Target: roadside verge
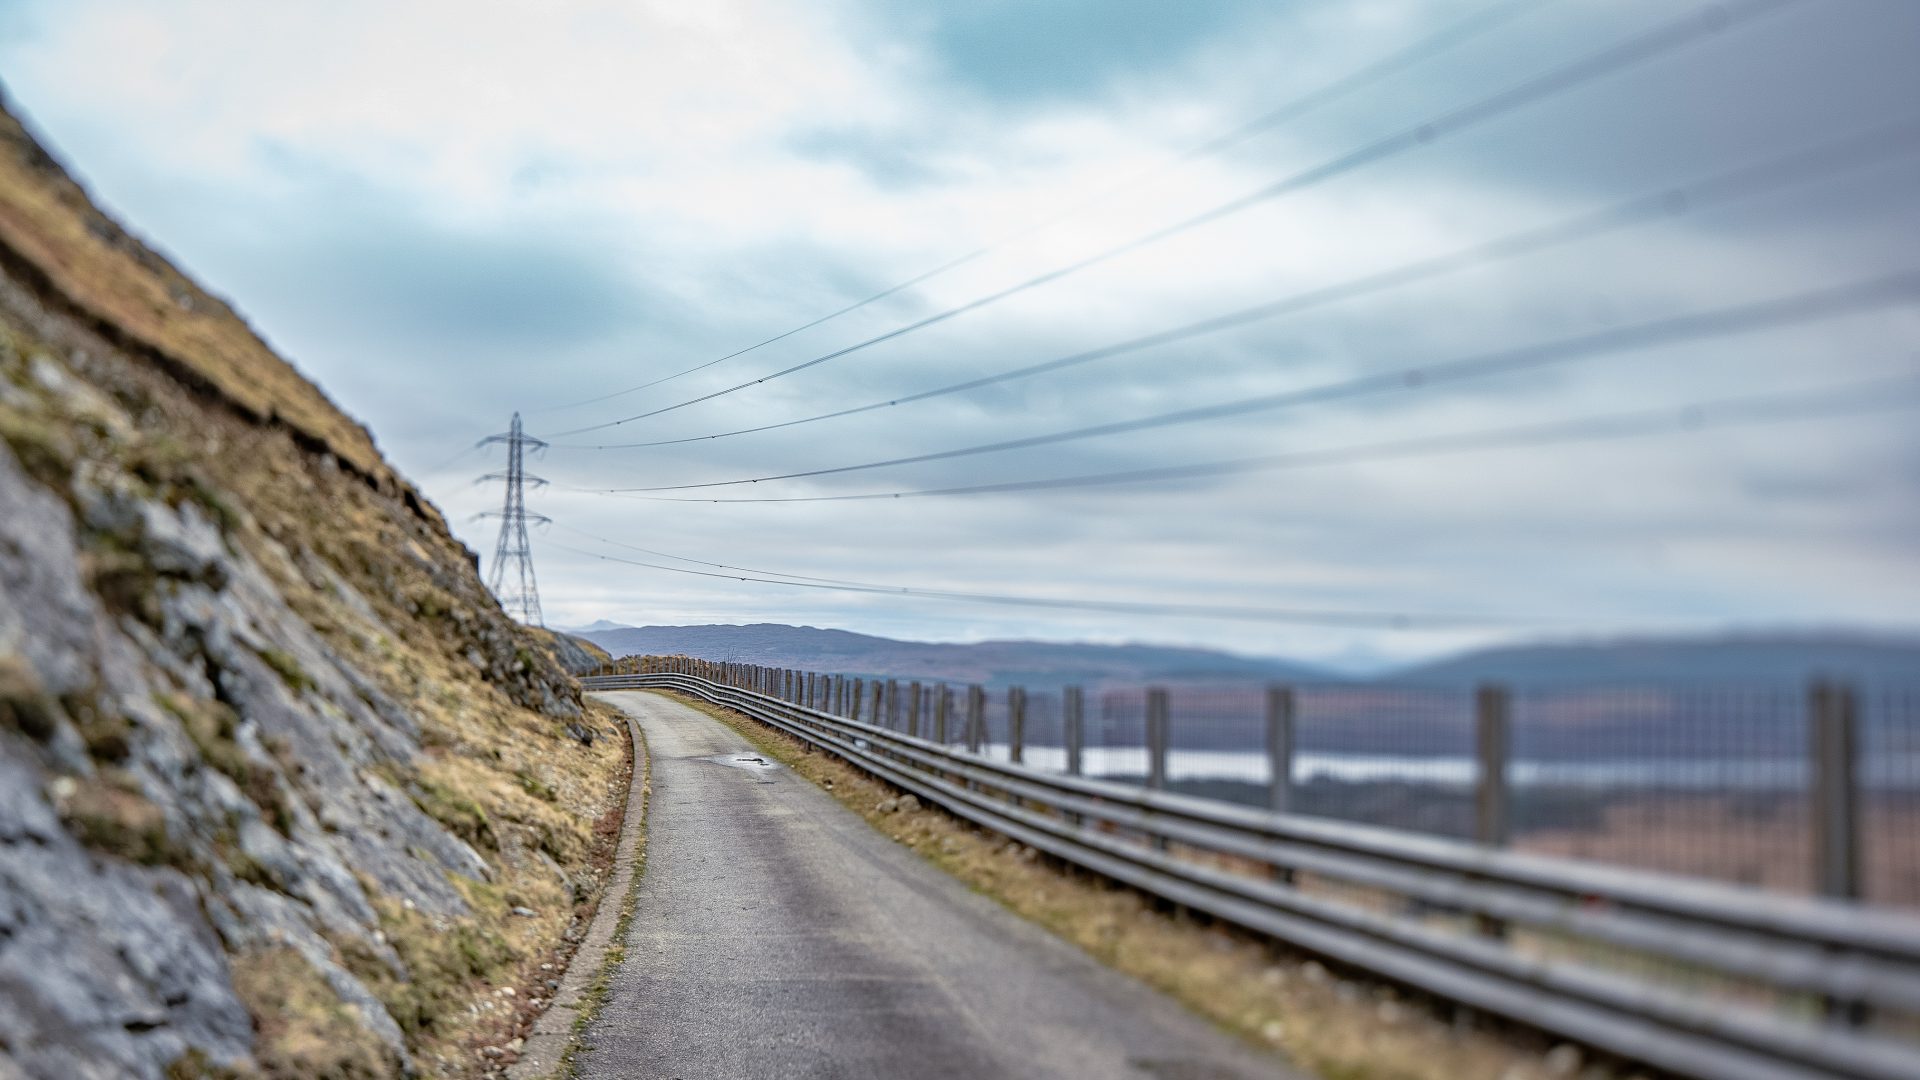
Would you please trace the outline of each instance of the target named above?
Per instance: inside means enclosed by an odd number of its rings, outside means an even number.
[[[620,835],[600,904],[548,1007],[535,1022],[515,1062],[506,1071],[510,1080],[547,1080],[572,1074],[572,1054],[579,1032],[592,1020],[603,1000],[608,975],[624,956],[624,935],[633,910],[634,886],[644,867],[646,846],[645,821],[651,778],[651,762],[646,741],[633,717],[622,712],[632,746],[634,763]]]

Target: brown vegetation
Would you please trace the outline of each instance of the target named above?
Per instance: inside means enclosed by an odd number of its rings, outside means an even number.
[[[371,878],[360,881],[379,914],[378,936],[400,965],[348,934],[329,934],[334,962],[357,976],[402,1027],[415,1070],[436,1077],[494,1072],[557,974],[596,901],[626,792],[626,736],[609,710],[579,703],[576,686],[552,661],[550,637],[514,626],[477,580],[475,555],[449,534],[440,515],[390,471],[365,432],[265,346],[234,313],[108,220],[10,116],[0,113],[0,450],[76,512],[86,585],[112,618],[147,641],[172,635],[164,603],[180,586],[226,587],[156,563],[125,536],[85,521],[81,491],[113,487],[214,523],[227,554],[264,574],[285,618],[318,636],[328,662],[364,681],[362,695],[394,704],[410,748],[364,769],[366,783],[396,790],[473,847],[487,867],[479,878],[448,874],[467,911],[433,917],[384,895]],[[276,874],[239,850],[231,831],[215,835],[156,806],[122,764],[153,732],[139,730],[107,696],[46,694],[31,667],[0,651],[0,728],[37,746],[69,727],[80,734],[88,765],[52,785],[66,830],[101,855],[185,874],[219,888],[238,882],[286,893]],[[333,986],[297,951],[248,949],[231,957],[234,988],[255,1016],[257,1065],[271,1076],[389,1076],[400,1069]],[[216,697],[194,695],[156,670],[153,700],[206,770],[225,776],[281,835],[301,820],[326,829],[329,792],[306,781],[304,762],[284,744],[242,736],[252,719]],[[251,652],[297,707],[327,713],[318,669],[275,647]],[[219,1073],[191,1052],[174,1068],[179,1076]]]

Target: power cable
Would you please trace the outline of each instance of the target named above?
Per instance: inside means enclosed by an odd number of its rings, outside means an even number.
[[[1542,0],[1511,0],[1491,6],[1333,82],[1321,86],[1227,132],[1197,144],[1154,167],[1146,168],[1076,204],[820,317],[720,357],[623,390],[532,411],[529,415],[566,410],[617,398],[704,370],[780,341],[896,295],[1021,240],[1078,217],[1172,168],[1224,151],[1502,25],[1518,15],[1544,7]]]
[[[761,570],[681,556],[606,538],[557,522],[548,522],[553,526],[587,539],[661,558],[724,570],[735,571],[748,574],[764,575],[824,584],[852,586],[864,588],[889,588],[864,582],[833,578],[781,573],[776,571]]]
[[[856,343],[751,380],[631,416],[554,433],[557,438],[618,426],[712,400],[811,368],[934,325],[1052,282],[1202,225],[1211,223],[1281,196],[1303,190],[1372,163],[1428,144],[1443,135],[1453,134],[1602,77],[1621,71],[1734,26],[1791,6],[1799,0],[1746,0],[1737,4],[1714,4],[1553,70],[1177,222],[992,293]]]
[[[555,543],[550,546],[588,557],[645,568],[717,579],[836,591],[1026,607],[1092,611],[1119,614],[1137,614],[1396,629],[1425,629],[1466,626],[1507,625],[1539,621],[1515,617],[1302,609],[1274,609],[1232,605],[1171,604],[1140,601],[1110,601],[963,592],[882,585],[817,583],[797,575],[755,576],[762,573],[718,573],[628,559]]]
[[[627,443],[601,444],[556,443],[555,448],[605,450],[678,445],[798,426],[937,398],[1040,375],[1218,332],[1516,258],[1699,209],[1775,192],[1838,172],[1920,152],[1920,122],[1904,120],[1680,185],[1645,193],[1601,209],[1417,261],[1101,347],[920,392],[802,418],[703,435]]]
[[[1279,469],[1317,467],[1448,454],[1643,437],[1824,418],[1920,406],[1920,379],[1909,376],[1837,385],[1815,390],[1714,399],[1668,407],[1315,450],[1301,451],[1176,466],[942,488],[850,494],[775,497],[697,498],[598,491],[591,493],[650,501],[701,503],[793,503],[874,500],[1051,490],[1197,479]]]
[[[609,493],[656,492],[706,489],[834,475],[1019,449],[1167,426],[1227,418],[1282,408],[1398,391],[1417,390],[1452,381],[1511,373],[1579,360],[1606,353],[1754,331],[1840,316],[1913,300],[1920,295],[1920,270],[1910,270],[1853,284],[1496,351],[1376,373],[1337,382],[1127,420],[928,453],[856,464],[721,481],[600,490]]]

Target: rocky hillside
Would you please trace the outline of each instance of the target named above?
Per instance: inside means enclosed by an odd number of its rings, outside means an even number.
[[[440,517],[379,455],[370,436],[261,342],[232,311],[103,215],[11,115],[0,115],[0,1078],[465,1076],[499,1068],[595,893],[596,822],[623,798],[624,743],[607,718],[588,710],[544,639],[506,620]]]

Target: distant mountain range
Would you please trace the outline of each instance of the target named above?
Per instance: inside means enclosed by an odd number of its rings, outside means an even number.
[[[1877,685],[1920,684],[1920,640],[1834,635],[1684,639],[1645,639],[1608,642],[1527,645],[1480,650],[1386,674],[1374,681],[1434,687],[1460,687],[1488,681],[1523,686],[1617,685],[1656,686],[1695,684],[1803,683],[1818,676]]]
[[[603,621],[573,632],[617,656],[674,654],[838,673],[1042,689],[1067,685],[1241,683],[1267,681],[1306,683],[1354,682],[1456,688],[1491,681],[1522,687],[1631,686],[1732,683],[1798,684],[1819,675],[1880,685],[1920,684],[1920,639],[1836,634],[1544,643],[1480,650],[1361,678],[1302,663],[1202,649],[1142,644],[1113,645],[1010,641],[958,644],[902,641],[838,630],[769,624],[624,627]]]

